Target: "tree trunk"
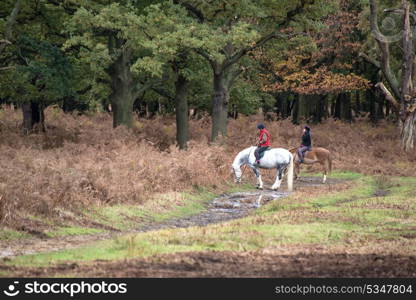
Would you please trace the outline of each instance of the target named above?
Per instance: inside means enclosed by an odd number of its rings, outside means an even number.
[[[351,104],[351,94],[349,93],[344,93],[343,101],[341,102],[342,108],[341,110],[342,112],[341,118],[346,121],[352,121]]]
[[[416,99],[414,98],[416,87],[413,86],[414,77],[412,80],[414,59],[413,32],[410,22],[410,5],[409,1],[402,1],[403,11],[403,36],[402,40],[403,56],[402,68],[401,89],[401,113],[403,124],[402,122],[401,142],[402,148],[407,152],[413,151],[416,141]]]
[[[361,106],[360,95],[360,91],[356,91],[355,94],[355,101],[354,106],[355,116],[358,117],[360,116],[361,112]]]
[[[415,146],[416,136],[416,111],[413,112],[409,114],[408,114],[403,124],[402,123],[401,142],[402,148],[406,151],[411,151],[413,150]]]
[[[325,109],[325,105],[327,97],[327,95],[315,95],[315,102],[316,100],[315,108],[314,119],[314,123],[320,123],[324,117]]]
[[[334,117],[341,120],[350,121],[352,120],[351,105],[350,93],[340,93],[337,98],[336,101]]]
[[[117,49],[121,49],[119,55],[110,68],[111,83],[112,91],[110,97],[113,113],[113,126],[114,128],[120,125],[126,125],[127,127],[131,127],[133,122],[133,106],[135,98],[133,73],[130,71],[131,57],[130,49],[123,47],[123,41],[116,39],[112,41],[114,42]],[[109,42],[111,43],[111,37]]]
[[[121,125],[124,125],[128,127],[131,127],[133,123],[133,111],[132,107],[134,102],[134,98],[130,90],[124,86],[119,86],[118,90],[113,93],[111,99],[112,103],[113,117],[113,126],[114,128]]]
[[[219,74],[214,73],[213,87],[214,87],[213,101],[212,110],[212,129],[211,140],[215,141],[219,135],[226,136],[227,134],[227,117],[228,113],[229,91],[229,87],[230,81],[226,79],[226,74],[223,72],[217,73]]]
[[[387,101],[386,100],[385,107],[385,116],[386,118],[390,116],[390,103]]]
[[[293,101],[292,112],[291,110],[292,116],[292,123],[297,125],[298,123],[299,125],[299,94],[295,94]]]
[[[333,106],[333,117],[336,119],[341,119],[341,111],[342,107],[341,103],[342,99],[342,94],[338,94],[337,98],[336,96],[335,104]]]
[[[175,85],[176,92],[175,93],[175,100],[176,122],[177,131],[176,136],[177,142],[179,149],[183,150],[187,150],[188,132],[188,110],[187,91],[187,87],[188,81],[183,75],[179,74]]]
[[[40,127],[43,132],[45,132],[44,115],[44,111],[42,106],[37,102],[31,101],[32,102],[23,103],[22,105],[23,121],[22,127],[24,134],[29,134],[33,129],[36,124],[40,124]]]
[[[277,105],[279,117],[282,119],[286,119],[288,117],[288,113],[289,103],[288,99],[290,95],[290,93],[288,92],[281,92],[276,95]]]

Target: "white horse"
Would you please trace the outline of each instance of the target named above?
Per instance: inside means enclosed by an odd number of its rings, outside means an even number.
[[[255,164],[255,157],[254,153],[257,147],[253,146],[243,150],[237,154],[232,165],[233,172],[236,178],[236,182],[241,182],[242,171],[241,170],[241,166],[247,164],[252,169],[256,176],[257,180],[257,188],[262,189],[263,187],[263,183],[260,172],[258,168],[269,169],[277,168],[277,174],[275,182],[272,187],[273,190],[277,190],[280,186],[285,170],[288,169],[287,180],[288,188],[289,192],[293,190],[293,183],[294,159],[292,154],[288,150],[281,148],[273,148],[265,152],[263,157],[260,160],[260,164]]]

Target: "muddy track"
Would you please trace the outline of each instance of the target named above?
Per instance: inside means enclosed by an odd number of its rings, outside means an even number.
[[[375,278],[416,278],[416,257],[405,255],[377,254],[348,254],[347,249],[342,249],[343,253],[332,253],[331,249],[323,249],[320,245],[299,247],[293,246],[283,247],[279,249],[240,252],[224,251],[185,252],[159,255],[152,257],[113,261],[96,261],[88,264],[66,263],[44,268],[4,267],[5,270],[13,272],[14,276],[21,277],[36,277],[63,276],[67,274],[74,274],[81,277],[151,277],[155,278],[168,277],[233,277],[271,277],[275,278],[290,277],[322,277],[345,278],[352,277]]]
[[[254,210],[270,201],[285,197],[289,194],[281,191],[273,191],[268,189],[262,190],[254,190],[250,192],[243,192],[228,194],[224,194],[215,199],[208,204],[206,210],[200,213],[186,217],[170,219],[162,222],[149,222],[145,224],[138,224],[137,230],[118,232],[108,232],[97,234],[59,237],[55,238],[37,237],[7,242],[7,244],[0,245],[0,258],[7,259],[15,256],[55,251],[75,248],[89,244],[97,241],[114,238],[117,236],[129,233],[157,230],[167,228],[183,228],[193,226],[206,226],[210,224],[218,223],[244,217]],[[296,186],[323,186],[320,181],[320,178],[312,177],[303,177],[296,182]],[[337,179],[328,179],[327,184],[335,184],[345,181]]]

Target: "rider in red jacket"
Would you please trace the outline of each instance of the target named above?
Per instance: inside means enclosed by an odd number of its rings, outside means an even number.
[[[256,148],[254,155],[255,153],[256,163],[259,164],[260,162],[260,155],[270,147],[270,139],[271,135],[270,134],[265,127],[264,124],[258,124],[257,128],[260,130],[259,140],[257,144],[257,150]]]

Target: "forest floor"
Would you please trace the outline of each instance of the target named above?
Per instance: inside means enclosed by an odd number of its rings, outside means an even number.
[[[109,239],[129,233],[150,231],[168,228],[184,228],[194,226],[205,226],[247,216],[251,211],[273,200],[288,196],[288,192],[274,191],[269,189],[261,190],[254,189],[248,185],[244,185],[241,192],[224,193],[210,200],[202,199],[203,209],[198,209],[182,214],[177,214],[162,220],[160,218],[136,219],[136,225],[117,230],[112,229],[108,230],[100,230],[87,227],[86,228],[62,227],[58,230],[41,232],[36,233],[31,237],[23,237],[14,239],[10,239],[5,243],[0,244],[0,258],[9,258],[17,256],[70,249],[75,248],[101,240]],[[318,177],[304,177],[296,182],[298,187],[317,186],[321,185],[321,179]],[[343,182],[343,179],[329,178],[327,184],[331,185]],[[126,216],[122,213],[116,217],[120,219],[112,221],[119,221]],[[201,201],[197,196],[194,201]],[[85,222],[92,223],[92,220],[85,220]],[[172,211],[166,212],[168,216]],[[61,231],[61,235],[56,233]]]
[[[376,177],[347,172],[336,172],[328,184],[322,185],[319,177],[304,177],[297,181],[296,192],[290,195],[284,192],[258,191],[243,186],[244,191],[225,194],[205,202],[203,211],[186,216],[172,217],[156,222],[148,222],[138,230],[145,232],[121,231],[117,233],[104,232],[93,235],[82,235],[48,238],[27,244],[27,249],[38,253],[5,258],[0,262],[0,276],[46,277],[50,276],[121,277],[416,277],[416,218],[415,191],[416,177]],[[20,238],[11,249],[20,247],[23,255],[26,247]]]
[[[235,185],[230,167],[237,152],[252,144],[257,135],[256,124],[265,120],[263,115],[243,116],[229,122],[228,136],[215,143],[209,143],[211,125],[209,116],[190,121],[190,138],[188,151],[179,151],[175,145],[175,120],[171,115],[152,119],[135,119],[133,128],[119,127],[113,130],[111,115],[104,113],[86,114],[64,113],[56,107],[46,109],[47,131],[23,135],[21,129],[21,111],[4,107],[0,109],[0,218],[0,276],[191,276],[322,276],[415,277],[416,236],[416,153],[401,152],[396,124],[384,121],[376,125],[362,119],[350,124],[334,120],[312,125],[314,145],[330,149],[334,168],[328,184],[322,185],[316,175],[320,168],[313,166],[303,171],[303,180],[295,182],[295,192],[286,194],[284,185],[279,193],[255,190],[253,176],[246,169],[242,185]],[[295,125],[288,120],[264,121],[272,136],[272,145],[289,149],[298,145],[303,124]],[[275,176],[275,170],[262,170],[263,180],[270,186]]]

